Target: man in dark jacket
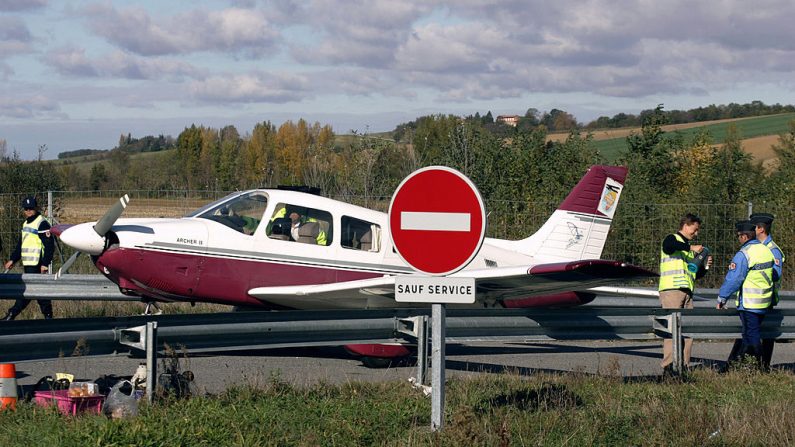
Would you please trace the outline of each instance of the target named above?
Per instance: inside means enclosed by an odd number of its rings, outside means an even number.
[[[25,274],[32,274],[47,273],[53,256],[54,244],[50,231],[50,223],[39,213],[35,197],[27,197],[21,202],[25,219],[22,226],[20,239],[10,258],[4,265],[5,269],[11,269],[15,263],[22,261]],[[29,304],[29,299],[18,299],[1,320],[14,320]],[[45,319],[51,319],[53,315],[52,304],[50,300],[36,300]]]

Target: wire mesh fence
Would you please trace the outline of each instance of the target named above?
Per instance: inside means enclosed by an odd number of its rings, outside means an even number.
[[[760,203],[722,204],[650,204],[622,202],[619,207],[601,258],[619,260],[655,270],[658,266],[661,240],[668,234],[677,231],[680,217],[689,212],[699,215],[704,221],[696,241],[710,248],[714,261],[711,273],[699,282],[698,287],[718,287],[738,246],[734,225],[737,220],[746,219],[751,212],[768,212],[777,216],[772,230],[774,237],[785,253],[792,253],[795,246],[794,210]],[[165,191],[142,190],[138,191],[91,191],[85,192],[51,191],[50,211],[48,215],[48,191],[36,195],[43,213],[56,223],[77,223],[98,220],[121,195],[129,194],[131,201],[123,217],[178,217],[183,216],[211,201],[227,195],[231,191]],[[486,200],[488,223],[487,237],[514,239],[526,237],[536,231],[557,207],[559,201],[531,202]],[[19,194],[0,194],[0,237],[2,241],[2,259],[6,261],[18,240],[22,217],[20,204],[24,196]],[[380,211],[387,211],[391,197],[367,196],[346,196],[333,198]],[[72,268],[72,272],[90,273],[92,269],[88,261],[84,260]],[[782,287],[787,290],[795,289],[795,279],[785,271]],[[55,269],[70,253],[69,247],[62,247],[65,253],[55,253]]]

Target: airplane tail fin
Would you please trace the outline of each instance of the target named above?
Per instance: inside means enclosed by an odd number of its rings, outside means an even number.
[[[601,255],[627,174],[627,167],[598,165],[592,166],[557,209],[537,232],[528,238],[512,242],[512,249],[526,255],[533,256],[537,262],[560,262],[584,259],[599,259]]]

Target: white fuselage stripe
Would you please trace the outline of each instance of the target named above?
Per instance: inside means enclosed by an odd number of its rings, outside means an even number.
[[[200,249],[179,244],[161,243],[152,243],[134,246],[138,249],[189,255],[206,256],[216,258],[223,258],[257,262],[269,262],[281,264],[297,265],[338,270],[369,272],[383,274],[402,274],[409,273],[413,270],[409,267],[380,264],[375,264],[326,260],[326,262],[321,262],[316,258],[282,255],[207,247]]]
[[[439,231],[470,232],[471,214],[467,213],[431,212],[401,212],[400,218],[401,218],[400,226],[401,230]]]

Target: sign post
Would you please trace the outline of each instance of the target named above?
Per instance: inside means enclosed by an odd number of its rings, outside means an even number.
[[[421,275],[397,277],[395,281],[395,299],[399,302],[411,302],[432,303],[432,407],[431,430],[437,431],[443,428],[444,410],[446,311],[445,303],[475,303],[475,278],[447,277],[466,266],[476,257],[485,237],[486,221],[485,208],[479,192],[471,180],[456,170],[441,166],[432,166],[415,171],[403,180],[393,195],[389,210],[389,228],[396,251],[402,259]]]

